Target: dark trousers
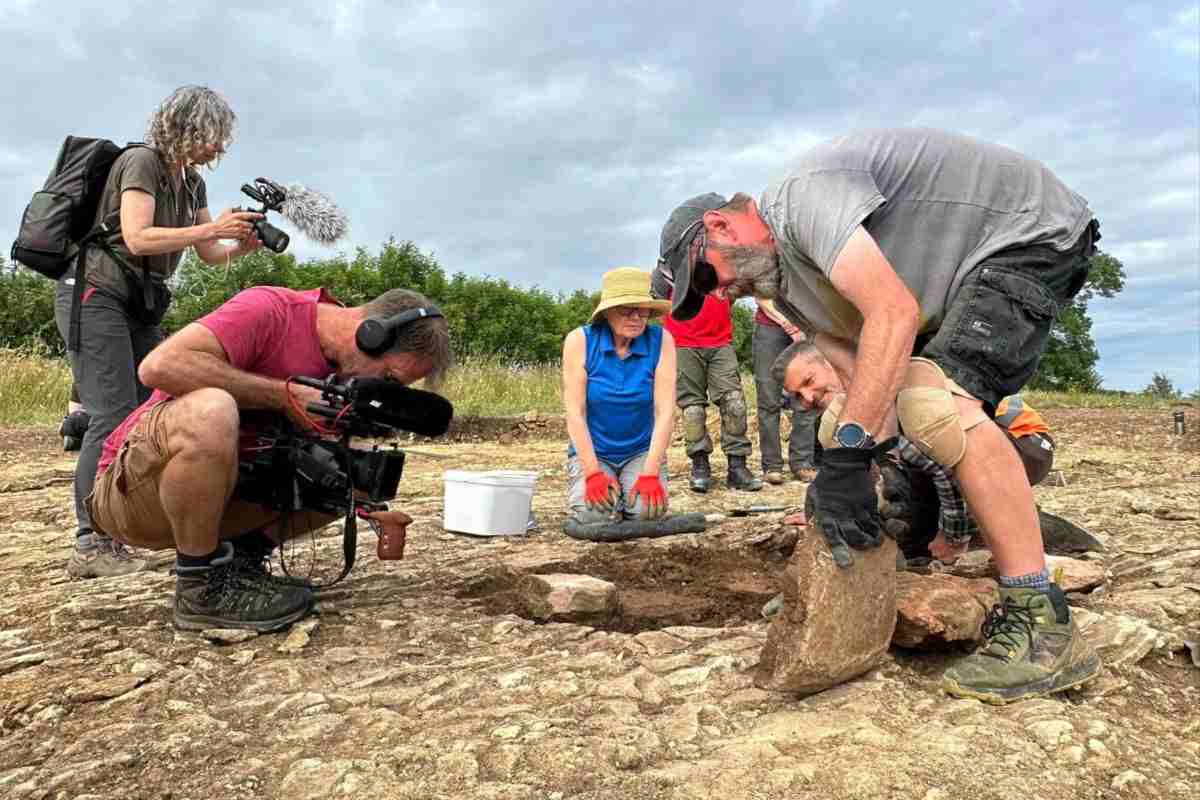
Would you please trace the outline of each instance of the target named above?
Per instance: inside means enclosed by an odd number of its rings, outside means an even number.
[[[820,410],[807,410],[798,404],[784,400],[783,387],[772,378],[771,368],[781,352],[791,343],[791,339],[780,327],[755,323],[752,341],[753,366],[756,386],[760,449],[763,471],[776,470],[783,468],[780,434],[780,416],[785,405],[791,409],[792,428],[788,450],[788,460],[794,468],[813,468],[815,427],[820,415]]]
[[[122,303],[98,292],[92,292],[81,307],[81,339],[79,353],[69,353],[74,381],[81,402],[92,418],[80,448],[74,483],[76,514],[80,531],[92,530],[92,523],[84,502],[92,491],[104,442],[112,431],[139,405],[149,397],[150,391],[139,382],[136,371],[142,360],[163,338],[161,328],[136,322],[128,316]],[[60,334],[68,341],[73,284],[63,280],[56,288],[55,317]]]

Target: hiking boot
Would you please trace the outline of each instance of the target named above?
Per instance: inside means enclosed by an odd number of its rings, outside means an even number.
[[[224,553],[205,567],[176,567],[177,580],[173,623],[180,630],[202,630],[210,628],[231,628],[255,630],[261,633],[271,632],[288,626],[305,616],[311,608],[312,594],[302,587],[284,586],[270,580],[268,576],[247,574],[235,560],[233,546],[223,541]]]
[[[815,466],[809,465],[793,463],[789,465],[791,473],[796,480],[806,483],[812,482],[815,478],[817,474],[817,470]]]
[[[76,547],[66,566],[66,573],[73,578],[87,578],[123,576],[145,570],[148,564],[144,559],[134,558],[130,550],[124,545],[109,537],[93,533],[88,533],[77,536]]]
[[[786,478],[781,468],[772,468],[764,470],[763,479],[766,482],[773,485],[780,485],[786,482]]]
[[[276,575],[271,572],[271,554],[274,548],[268,549],[251,545],[244,545],[240,546],[234,545],[234,561],[244,575],[265,579],[277,585],[287,587],[299,587],[311,592],[313,587],[311,580],[286,574]]]
[[[985,643],[977,652],[947,669],[944,675],[942,687],[949,694],[960,697],[970,697],[996,705],[1057,692],[1080,685],[1098,674],[1101,660],[1076,628],[1071,618],[1065,596],[1056,583],[1046,590],[1027,588],[1000,588],[1001,602],[996,604],[988,614],[984,624]]]
[[[732,489],[747,491],[758,491],[762,489],[762,481],[753,475],[747,466],[745,456],[728,456],[728,465],[727,484]]]
[[[711,467],[709,461],[708,453],[702,453],[692,456],[692,465],[689,486],[692,492],[702,493],[706,493],[709,489],[711,485]]]

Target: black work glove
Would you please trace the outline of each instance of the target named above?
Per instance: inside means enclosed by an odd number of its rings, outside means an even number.
[[[879,546],[883,540],[877,497],[869,468],[874,458],[874,450],[839,447],[825,449],[819,471],[808,492],[816,524],[826,539],[838,567],[847,568],[854,562],[849,548],[864,550]]]
[[[928,558],[928,545],[938,531],[940,504],[932,479],[925,473],[911,468],[907,463],[889,460],[881,468],[883,504],[880,509],[885,532],[894,538],[907,559]]]

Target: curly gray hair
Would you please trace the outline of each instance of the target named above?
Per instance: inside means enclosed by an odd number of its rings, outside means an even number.
[[[231,144],[236,116],[226,100],[216,92],[206,87],[189,85],[178,88],[162,102],[149,119],[144,140],[158,150],[168,163],[186,163],[193,154],[202,147],[218,145],[223,150]]]

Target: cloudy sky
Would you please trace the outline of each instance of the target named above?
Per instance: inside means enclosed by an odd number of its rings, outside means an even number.
[[[1110,388],[1141,389],[1157,369],[1191,392],[1200,378],[1200,9],[1194,2],[872,2],[721,3],[421,2],[339,0],[305,3],[43,2],[0,0],[0,86],[5,118],[0,137],[0,239],[6,256],[28,194],[40,187],[64,134],[140,140],[149,111],[178,84],[202,83],[222,91],[240,116],[233,149],[208,179],[212,211],[245,201],[236,188],[258,174],[323,189],[348,211],[354,245],[375,249],[390,236],[414,241],[451,272],[498,276],[555,290],[594,288],[607,267],[653,264],[660,225],[679,200],[702,191],[758,193],[789,159],[824,138],[858,127],[905,125],[939,126],[999,142],[1040,159],[1089,201],[1102,223],[1103,248],[1124,261],[1129,284],[1117,299],[1092,303],[1101,372]],[[292,249],[303,257],[331,253],[296,238]]]

